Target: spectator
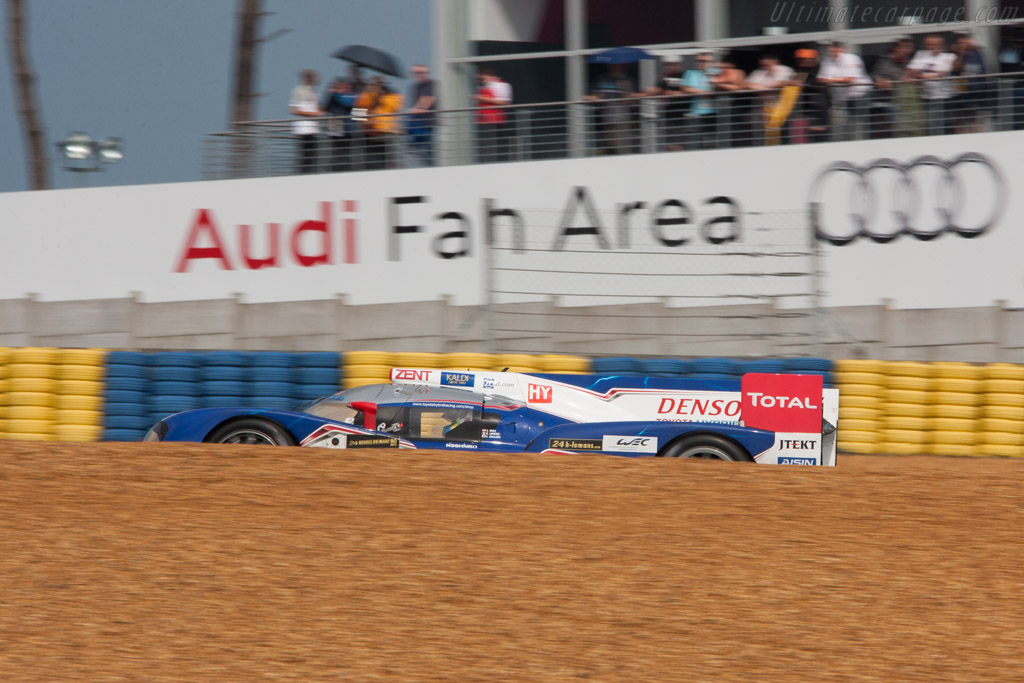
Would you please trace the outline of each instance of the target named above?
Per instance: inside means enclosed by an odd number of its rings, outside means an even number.
[[[479,132],[480,158],[481,162],[498,161],[507,161],[509,157],[509,131],[507,114],[501,107],[512,103],[512,86],[501,80],[491,68],[481,68],[477,78],[479,86],[477,93],[471,97],[480,108],[477,117]]]
[[[397,138],[401,133],[400,122],[398,114],[402,110],[403,100],[401,95],[396,93],[388,86],[383,77],[377,76],[356,101],[356,107],[365,110],[367,115],[364,128],[366,137],[366,169],[396,168],[398,156]]]
[[[718,73],[713,77],[712,82],[716,91],[729,94],[719,98],[718,102],[720,115],[727,119],[727,132],[724,142],[731,146],[750,146],[751,140],[750,119],[756,100],[748,91],[745,72],[735,66],[737,60],[731,55],[720,61]]]
[[[858,137],[857,131],[861,120],[867,113],[863,104],[865,96],[871,88],[871,80],[866,73],[863,62],[859,56],[846,51],[842,43],[834,40],[828,48],[829,56],[822,63],[818,72],[818,83],[827,85],[831,101],[833,140],[852,140]]]
[[[928,129],[930,134],[947,134],[952,133],[950,118],[950,103],[953,93],[952,83],[948,78],[951,74],[957,56],[946,51],[945,40],[940,36],[934,35],[925,38],[924,49],[917,52],[907,67],[907,73],[910,78],[920,80],[922,87],[922,96],[927,111]]]
[[[716,100],[710,95],[715,90],[710,79],[717,75],[718,68],[713,66],[713,56],[709,53],[699,53],[695,61],[695,68],[685,71],[680,88],[684,94],[690,95],[690,122],[692,146],[699,148],[711,148],[716,146],[717,124]]]
[[[829,103],[826,87],[818,83],[819,60],[817,50],[804,48],[796,50],[795,57],[797,66],[792,84],[801,89],[791,116],[792,142],[797,143],[819,142],[827,140]]]
[[[761,57],[759,64],[760,68],[752,72],[746,80],[751,89],[761,91],[761,112],[755,112],[754,119],[758,131],[764,131],[765,144],[779,144],[782,140],[782,128],[795,101],[795,97],[787,96],[786,100],[781,97],[783,87],[791,83],[795,72],[789,67],[781,64],[775,55],[766,54]]]
[[[887,52],[877,60],[873,73],[875,88],[872,102],[871,121],[872,137],[889,138],[895,135],[902,118],[903,98],[897,96],[898,90],[905,79],[907,66],[913,50],[913,41],[909,38],[901,38],[891,46]]]
[[[365,131],[367,120],[365,110],[358,107],[357,102],[367,87],[367,83],[362,79],[362,71],[358,65],[352,64],[349,68],[349,76],[348,81],[351,87],[351,93],[354,99],[353,105],[346,123],[345,131],[348,139],[347,143],[349,151],[350,168],[361,168],[365,159]]]
[[[409,111],[408,128],[412,151],[422,162],[426,166],[434,166],[433,147],[433,137],[435,125],[435,112],[438,108],[438,101],[434,80],[430,78],[429,68],[425,65],[417,64],[412,66],[412,73],[415,81],[411,88],[409,101],[413,104]]]
[[[631,106],[627,99],[638,95],[622,64],[610,64],[608,70],[598,79],[589,95],[584,99],[603,102],[595,108],[596,120],[596,147],[599,154],[624,154],[629,152],[630,140],[629,132],[631,120],[630,114]]]
[[[351,113],[355,100],[351,84],[343,78],[338,77],[333,81],[330,88],[325,94],[322,108],[329,117],[327,121],[327,134],[330,141],[330,169],[335,172],[348,170],[351,165],[350,132],[348,128]]]
[[[983,113],[992,107],[995,85],[988,80],[980,77],[987,73],[983,54],[972,36],[968,34],[962,34],[957,37],[953,52],[956,56],[952,71],[953,75],[968,77],[959,83],[958,91],[953,98],[954,119],[953,124],[955,133],[983,132]]]
[[[663,115],[663,125],[666,148],[670,151],[678,151],[683,149],[683,144],[686,134],[686,116],[690,104],[683,99],[681,58],[677,56],[669,56],[662,59],[664,65],[662,77],[657,86],[648,90],[648,94],[662,97],[661,104]]]
[[[319,100],[315,88],[318,82],[318,73],[313,70],[301,70],[299,74],[299,83],[292,91],[289,104],[290,114],[301,117],[292,124],[292,129],[299,141],[299,151],[297,167],[297,174],[315,173],[319,128],[318,122],[311,119],[322,115]]]

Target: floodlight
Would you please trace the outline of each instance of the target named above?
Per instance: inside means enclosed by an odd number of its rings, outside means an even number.
[[[121,138],[117,137],[108,137],[97,143],[96,149],[99,160],[105,163],[115,163],[123,159],[124,155],[123,143]]]
[[[71,132],[57,145],[63,152],[66,158],[73,160],[83,160],[88,158],[92,154],[94,145],[93,141],[89,135],[83,132]]]

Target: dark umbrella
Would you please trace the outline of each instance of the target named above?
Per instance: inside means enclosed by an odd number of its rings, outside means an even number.
[[[348,61],[371,70],[398,77],[405,77],[404,69],[395,57],[390,54],[379,49],[362,45],[350,45],[332,53],[332,57]]]
[[[616,47],[588,56],[586,61],[590,63],[609,64],[619,64],[634,63],[643,59],[654,59],[655,57],[649,53],[639,48],[629,47]]]

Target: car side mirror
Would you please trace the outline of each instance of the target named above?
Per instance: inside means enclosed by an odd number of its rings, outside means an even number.
[[[358,401],[354,401],[349,404],[351,407],[363,412],[363,427],[369,429],[376,430],[377,423],[376,419],[377,415],[377,404],[372,402]]]

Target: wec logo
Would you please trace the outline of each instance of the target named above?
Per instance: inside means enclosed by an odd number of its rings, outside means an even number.
[[[527,397],[529,403],[552,403],[553,388],[549,386],[538,385],[534,384],[529,384]]]
[[[636,437],[634,438],[619,438],[616,442],[616,446],[639,447],[647,446],[652,439],[643,437]]]
[[[603,450],[613,452],[640,453],[655,454],[658,449],[658,437],[615,435],[606,435],[603,439]]]

